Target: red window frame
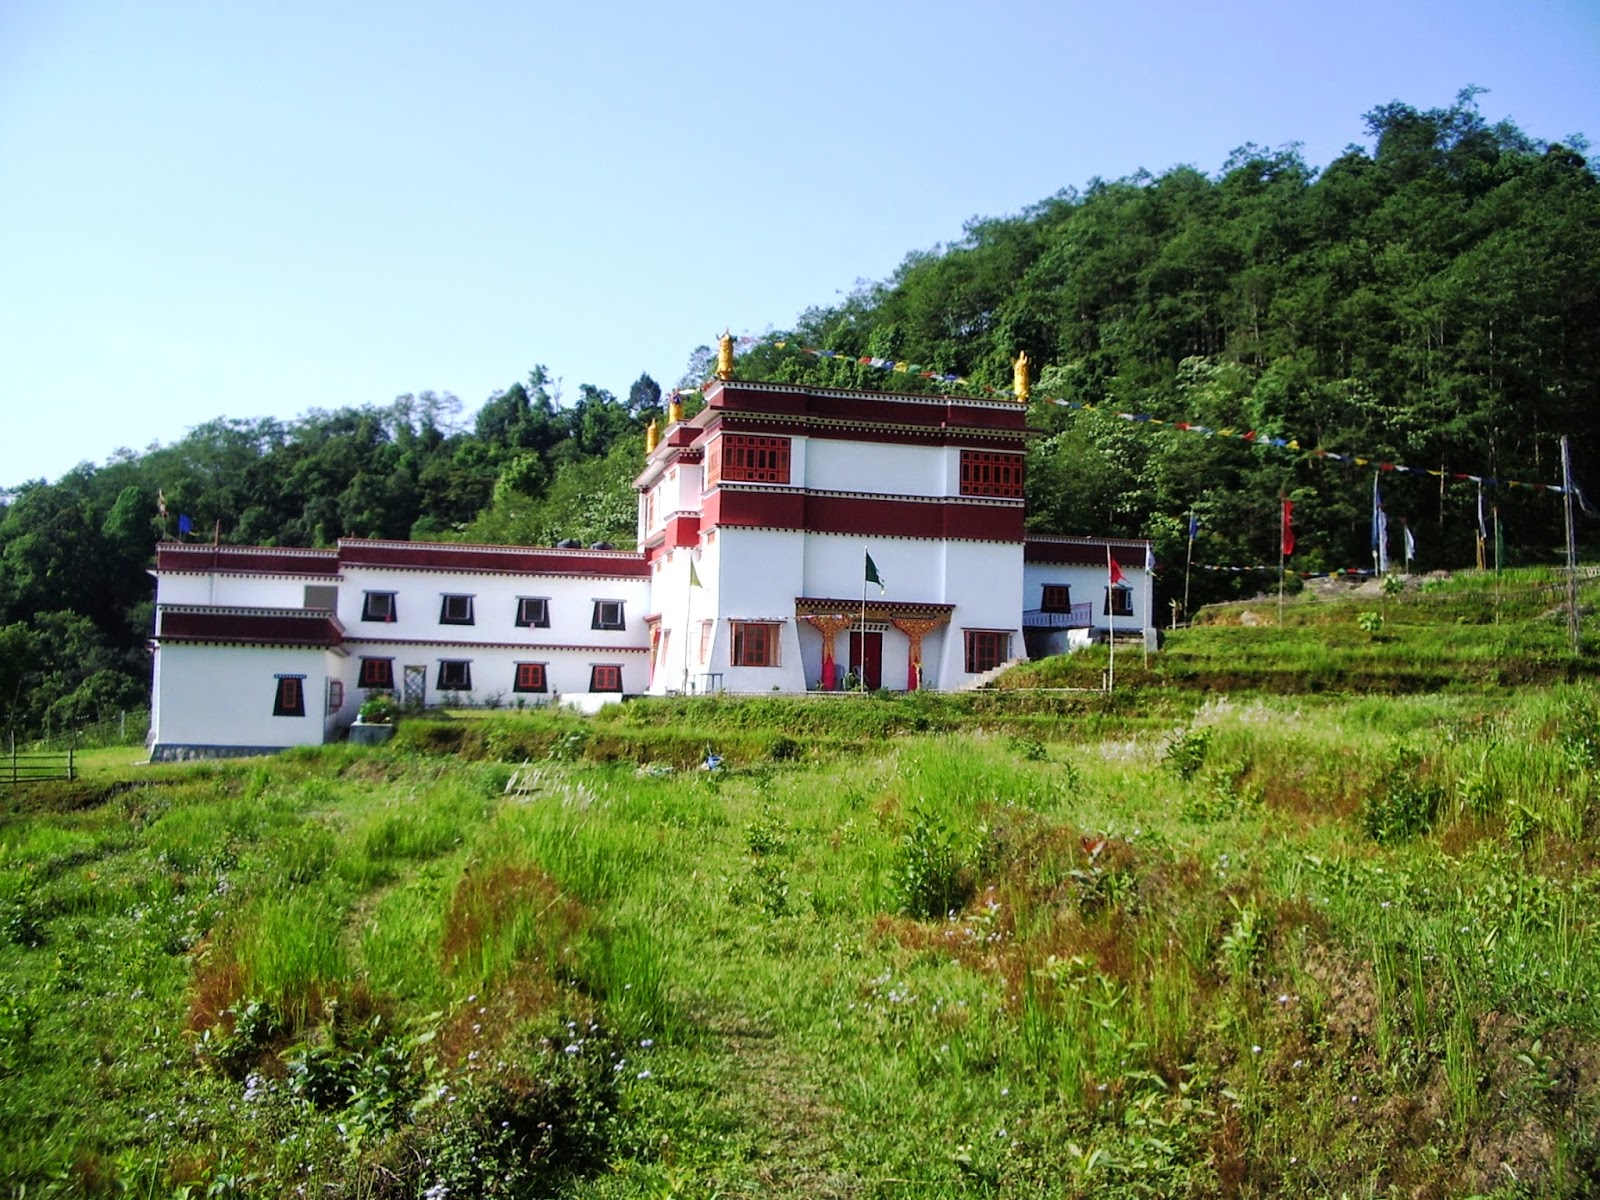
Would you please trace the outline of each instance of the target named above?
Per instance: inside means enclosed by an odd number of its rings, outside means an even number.
[[[514,692],[523,693],[543,693],[548,691],[546,663],[519,662],[515,664]]]
[[[622,683],[622,667],[618,665],[592,665],[591,669],[590,692],[621,692],[623,688]]]
[[[788,484],[790,480],[791,458],[791,439],[787,437],[729,433],[723,435],[713,444],[707,463],[707,485],[722,481]]]
[[[274,702],[273,716],[302,717],[306,716],[303,684],[305,676],[277,676]]]
[[[360,665],[357,686],[362,689],[389,690],[394,689],[393,658],[371,658],[363,657],[360,661]]]
[[[732,621],[731,626],[730,651],[730,665],[748,667],[778,667],[778,647],[779,627],[776,623]]]
[[[1008,631],[981,630],[964,630],[965,672],[972,674],[978,674],[995,668],[1006,660],[1010,635]]]
[[[344,684],[342,680],[328,680],[327,712],[333,713],[341,709],[344,703]]]
[[[963,450],[961,454],[960,481],[960,494],[970,496],[990,496],[1008,498],[1022,498],[1024,494],[1024,458],[1021,454]]]

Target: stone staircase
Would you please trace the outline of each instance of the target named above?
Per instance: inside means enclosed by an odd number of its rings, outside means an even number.
[[[1029,660],[1025,657],[1017,657],[1009,660],[992,669],[974,677],[970,680],[956,687],[952,691],[961,692],[980,690],[987,687],[993,680],[1006,671]]]

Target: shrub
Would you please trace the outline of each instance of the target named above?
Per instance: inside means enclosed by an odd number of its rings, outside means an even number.
[[[1168,743],[1162,757],[1163,765],[1174,772],[1182,779],[1192,778],[1204,764],[1212,733],[1207,729],[1188,729],[1179,734]]]
[[[1421,775],[1421,763],[1414,753],[1404,750],[1384,776],[1381,786],[1364,804],[1361,814],[1362,829],[1368,837],[1381,844],[1392,844],[1411,839],[1423,832],[1431,825],[1439,805],[1440,789]]]
[[[958,834],[927,809],[919,808],[913,811],[914,824],[903,840],[897,869],[896,884],[902,911],[911,916],[928,919],[943,917],[963,907],[975,892],[975,873],[967,860]]]

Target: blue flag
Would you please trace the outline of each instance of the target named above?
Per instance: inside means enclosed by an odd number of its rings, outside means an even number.
[[[1199,521],[1197,516],[1191,513],[1189,520],[1188,531],[1188,538],[1191,542],[1196,539],[1199,526]]]
[[[192,519],[186,514],[180,514],[178,522],[178,532],[180,537],[185,537],[191,533],[193,525]]]

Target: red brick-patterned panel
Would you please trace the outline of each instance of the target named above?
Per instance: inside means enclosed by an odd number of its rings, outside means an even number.
[[[960,478],[960,491],[962,495],[1022,498],[1024,494],[1024,459],[1022,455],[963,449],[961,453]]]
[[[790,492],[736,491],[720,489],[707,498],[704,522],[707,527],[719,525],[760,527],[858,535],[915,537],[1017,542],[1023,539],[1023,509],[1016,505],[955,504],[933,500],[894,500],[832,495],[806,495]]]
[[[268,547],[194,546],[177,543],[162,543],[157,545],[157,570],[161,572],[232,572],[236,573],[329,576],[337,575],[341,569],[337,551],[316,551],[272,548]]]
[[[298,616],[290,612],[206,611],[173,611],[162,609],[157,637],[161,640],[228,642],[233,643],[318,646],[340,645],[343,636],[340,626],[324,612]]]

